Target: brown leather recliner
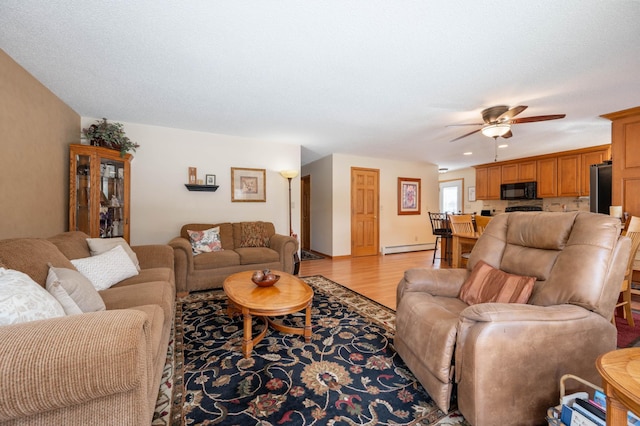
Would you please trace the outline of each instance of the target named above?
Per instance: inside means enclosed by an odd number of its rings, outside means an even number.
[[[630,239],[620,236],[620,220],[604,215],[586,212],[559,213],[547,212],[516,212],[496,216],[489,224],[473,249],[466,269],[409,269],[397,287],[396,350],[442,411],[449,411],[452,390],[457,389],[457,408],[472,425],[545,424],[546,409],[559,401],[559,382],[562,375],[571,373],[594,383],[602,382],[595,367],[596,357],[616,348],[616,330],[610,321],[619,292],[630,249]],[[462,284],[480,260],[507,273],[536,277],[533,292],[527,304],[501,303],[483,303],[470,306],[458,298]]]

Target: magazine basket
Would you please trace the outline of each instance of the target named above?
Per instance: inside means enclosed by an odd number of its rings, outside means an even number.
[[[547,424],[550,426],[569,426],[561,422],[560,417],[561,412],[562,408],[562,403],[563,399],[566,395],[566,387],[565,382],[570,379],[577,381],[589,387],[594,390],[603,391],[603,389],[596,385],[577,376],[570,374],[566,374],[561,377],[560,382],[560,394],[559,405],[551,407],[547,410]]]

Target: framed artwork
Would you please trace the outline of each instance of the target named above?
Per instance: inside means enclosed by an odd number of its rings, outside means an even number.
[[[468,190],[468,201],[473,202],[477,201],[476,200],[476,192],[475,187],[469,187]]]
[[[237,168],[231,167],[231,192],[232,202],[266,202],[266,173],[265,169],[242,168]]]
[[[197,182],[197,168],[195,167],[189,167],[188,170],[188,183],[191,184],[196,184]]]
[[[398,177],[398,215],[417,215],[421,214],[420,189],[421,179],[417,178],[412,178]]]
[[[205,175],[205,185],[216,185],[216,175],[207,175],[209,174]]]

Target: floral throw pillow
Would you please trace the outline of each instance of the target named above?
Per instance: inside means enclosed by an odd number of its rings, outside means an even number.
[[[241,231],[242,229],[240,247],[269,247],[269,237],[264,222],[246,222],[242,224]]]
[[[201,231],[186,230],[190,237],[193,254],[196,255],[203,253],[219,251],[223,250],[219,233],[220,229],[219,226]]]

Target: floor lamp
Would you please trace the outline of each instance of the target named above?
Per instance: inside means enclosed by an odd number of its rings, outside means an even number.
[[[298,176],[298,170],[284,170],[279,173],[285,178],[288,179],[288,188],[289,192],[288,197],[288,210],[289,220],[290,236],[295,236],[292,227],[292,221],[291,202],[292,204],[291,197],[291,183],[292,179]]]
[[[288,210],[289,220],[290,236],[291,236],[297,239],[297,235],[293,231],[292,224],[291,191],[291,183],[292,179],[299,175],[297,170],[284,170],[279,173],[288,180],[288,191],[289,189],[288,197]],[[298,275],[300,267],[300,259],[297,250],[294,255],[294,270],[293,275]]]

